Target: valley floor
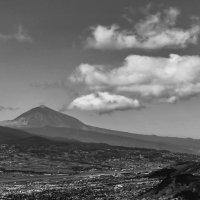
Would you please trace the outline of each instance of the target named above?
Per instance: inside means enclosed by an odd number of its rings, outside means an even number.
[[[1,195],[1,199],[65,199],[115,199],[132,199],[137,197],[138,195],[146,190],[151,188],[160,182],[158,179],[136,178],[135,174],[129,173],[122,173],[118,172],[112,173],[104,173],[102,172],[91,175],[69,176],[65,176],[41,177],[36,180],[18,180],[12,184],[11,182],[1,183],[0,191]]]
[[[58,144],[35,146],[25,145],[21,146],[11,145],[0,145],[0,199],[21,200],[39,200],[43,199],[48,200],[101,200],[105,200],[109,199],[118,200],[143,199],[141,200],[166,199],[164,198],[159,198],[151,192],[156,187],[170,174],[166,174],[160,177],[151,174],[167,167],[175,165],[175,163],[187,160],[190,162],[198,163],[200,157],[193,155],[174,153],[167,151],[161,151],[149,149],[129,148],[95,144],[89,145],[75,142],[68,144]],[[193,173],[200,174],[199,167],[192,164]],[[185,164],[182,171],[188,171],[191,167],[191,165]]]

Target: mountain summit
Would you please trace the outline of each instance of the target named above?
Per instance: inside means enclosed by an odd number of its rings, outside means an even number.
[[[79,129],[83,129],[87,127],[86,125],[77,119],[75,118],[59,112],[42,105],[43,106],[36,107],[22,114],[13,120],[5,121],[0,123],[0,125],[9,126],[7,125],[14,127],[20,127],[18,128],[24,127],[28,128],[41,127],[49,126],[56,127],[62,127]]]

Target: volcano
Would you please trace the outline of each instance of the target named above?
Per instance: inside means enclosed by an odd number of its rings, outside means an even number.
[[[102,128],[95,127],[85,124],[79,120],[73,117],[54,110],[45,106],[38,106],[40,107],[33,108],[14,119],[0,122],[0,126],[9,127],[15,129],[22,130],[28,133],[47,138],[47,139],[63,141],[68,140],[76,140],[81,142],[94,143],[103,143],[116,146],[135,147],[162,150],[167,150],[176,152],[196,154],[200,155],[200,140],[197,140],[189,138],[165,137],[162,137],[154,135],[145,135],[133,133],[124,132],[115,130],[110,130]]]
[[[87,125],[86,125],[77,119],[75,118],[59,112],[47,107],[42,105],[43,106],[36,107],[22,114],[13,120],[3,121],[0,125],[8,126],[12,127],[21,128],[35,128],[51,126],[52,127],[61,127],[70,128],[83,129],[87,128]]]

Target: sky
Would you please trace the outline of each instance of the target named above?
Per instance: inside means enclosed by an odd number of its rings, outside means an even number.
[[[0,120],[12,119],[24,112],[36,106],[45,105],[69,115],[73,116],[90,125],[141,134],[151,134],[163,136],[190,137],[200,139],[200,48],[200,0],[100,0],[36,0],[5,0],[0,0]]]

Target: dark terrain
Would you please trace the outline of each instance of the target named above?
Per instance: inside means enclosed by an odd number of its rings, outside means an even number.
[[[0,186],[0,199],[98,199],[157,199],[161,197],[184,196],[192,192],[192,195],[199,195],[199,165],[200,157],[196,155],[192,155],[151,149],[111,146],[107,144],[85,143],[73,140],[64,141],[62,142],[44,138],[30,134],[20,130],[3,127],[0,127]],[[176,180],[184,179],[182,185]],[[174,191],[166,192],[173,186]],[[184,186],[188,183],[188,187]],[[195,193],[192,189],[195,188]]]
[[[149,178],[157,178],[162,180],[160,183],[142,195],[141,194],[142,198],[151,199],[158,199],[163,196],[166,198],[171,199],[176,198],[192,200],[199,200],[200,198],[200,163],[198,162],[190,162],[186,161],[188,162],[181,162],[167,168],[162,169],[154,172],[146,176]]]

